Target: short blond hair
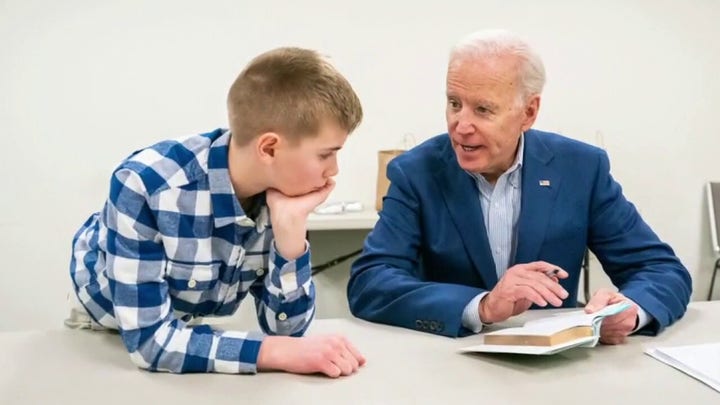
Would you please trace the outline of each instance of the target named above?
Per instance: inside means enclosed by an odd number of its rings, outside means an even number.
[[[359,125],[363,114],[360,100],[347,80],[326,60],[316,51],[292,47],[285,47],[272,50],[255,57],[236,79],[229,90],[227,102],[230,125],[234,140],[243,146],[261,134],[268,132],[276,132],[288,137],[292,141],[298,141],[304,137],[311,137],[318,134],[322,125],[329,120],[350,133]]]

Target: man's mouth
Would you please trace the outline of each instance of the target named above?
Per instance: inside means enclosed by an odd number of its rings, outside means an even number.
[[[477,146],[460,144],[460,145],[464,151],[469,152],[475,151],[481,148],[481,145],[475,145]]]

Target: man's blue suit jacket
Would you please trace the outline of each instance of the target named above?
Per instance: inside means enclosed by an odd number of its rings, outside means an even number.
[[[461,322],[463,308],[479,293],[493,288],[498,280],[485,228],[476,181],[459,166],[447,134],[442,134],[393,159],[386,170],[391,184],[378,223],[366,239],[362,255],[353,263],[347,291],[350,309],[354,315],[367,320],[450,336],[460,336],[470,333]],[[563,307],[576,307],[581,265],[586,246],[596,255],[615,286],[655,319],[640,332],[655,334],[684,315],[691,292],[690,276],[670,247],[661,241],[640,216],[633,204],[626,200],[619,185],[610,175],[608,158],[604,150],[552,133],[530,130],[525,133],[521,209],[517,230],[517,249],[512,265],[542,260],[559,266],[569,272],[569,278],[559,281],[569,293]]]

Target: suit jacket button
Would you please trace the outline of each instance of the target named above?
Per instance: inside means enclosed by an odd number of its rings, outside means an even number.
[[[438,322],[436,321],[431,321],[430,324],[430,330],[435,331],[438,329]]]
[[[418,329],[422,329],[423,327],[423,325],[421,320],[416,320],[415,324]]]

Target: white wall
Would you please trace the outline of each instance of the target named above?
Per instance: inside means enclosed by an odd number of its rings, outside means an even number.
[[[400,146],[404,133],[413,133],[419,142],[444,130],[444,74],[447,51],[458,38],[477,29],[500,26],[514,30],[530,38],[545,59],[549,80],[537,128],[558,131],[608,148],[614,173],[653,228],[673,246],[696,278],[696,299],[705,295],[711,259],[702,186],[709,178],[720,179],[720,125],[714,113],[720,106],[720,28],[720,1],[493,1],[449,0],[422,4],[369,0],[359,2],[313,1],[178,1],[0,0],[0,129],[5,155],[0,161],[0,249],[3,271],[0,302],[6,320],[0,330],[57,325],[65,311],[62,303],[67,285],[70,238],[87,215],[101,207],[112,168],[131,151],[162,139],[226,126],[224,100],[227,88],[241,68],[256,54],[280,45],[314,47],[329,55],[358,91],[365,108],[365,120],[341,153],[341,171],[333,199],[356,199],[373,204],[377,149]],[[344,252],[329,242],[318,248],[327,256]],[[345,304],[341,293],[328,308]],[[318,314],[335,315],[321,307]]]

